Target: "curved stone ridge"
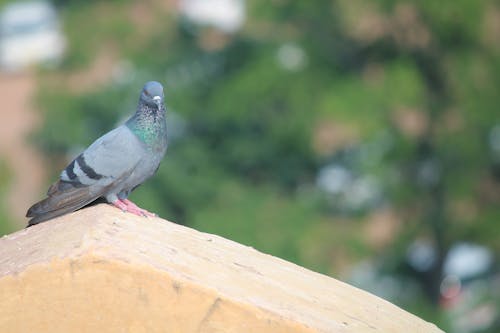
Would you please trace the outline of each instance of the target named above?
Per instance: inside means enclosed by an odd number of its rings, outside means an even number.
[[[103,203],[0,238],[0,332],[256,332],[442,332],[435,325],[428,323],[384,300],[341,282],[218,236],[204,233],[157,218],[143,218],[122,212]]]

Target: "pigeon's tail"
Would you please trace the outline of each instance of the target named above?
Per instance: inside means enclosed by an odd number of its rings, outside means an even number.
[[[30,207],[26,213],[26,217],[31,217],[27,227],[43,222],[55,217],[63,215],[67,213],[72,212],[90,203],[98,198],[102,193],[95,194],[90,192],[90,188],[88,187],[76,186],[70,182],[58,181],[50,187],[47,193],[48,197]]]

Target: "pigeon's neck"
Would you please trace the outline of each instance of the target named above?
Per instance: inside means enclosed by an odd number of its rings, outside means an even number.
[[[166,140],[166,119],[165,115],[166,111],[164,105],[161,105],[160,110],[155,106],[151,106],[144,103],[140,102],[137,109],[136,113],[126,122],[126,126],[143,142],[150,148],[157,148],[164,144],[163,140]]]

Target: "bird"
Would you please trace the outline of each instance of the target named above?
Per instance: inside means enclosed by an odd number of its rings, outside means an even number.
[[[147,217],[156,215],[139,207],[127,198],[131,192],[146,180],[155,174],[167,150],[167,138],[166,111],[163,87],[159,82],[149,81],[144,86],[141,92],[136,111],[124,124],[108,132],[96,140],[70,163],[66,167],[60,174],[59,179],[49,187],[46,198],[32,205],[26,213],[26,217],[31,218],[28,222],[28,227],[77,210],[97,200],[102,199],[125,212]]]

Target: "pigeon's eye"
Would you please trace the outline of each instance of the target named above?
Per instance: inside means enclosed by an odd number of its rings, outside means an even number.
[[[144,91],[145,95],[149,97],[150,95],[148,91]]]

